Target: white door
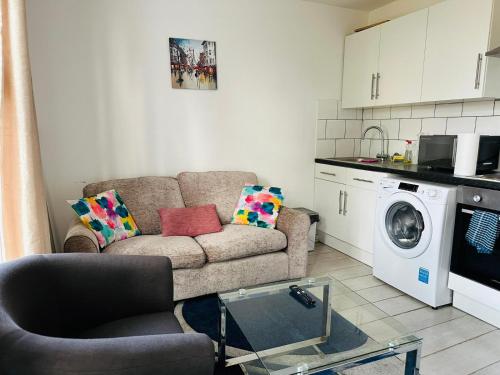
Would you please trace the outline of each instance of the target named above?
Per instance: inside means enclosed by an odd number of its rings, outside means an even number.
[[[373,253],[373,240],[375,224],[376,196],[376,191],[361,188],[352,186],[346,186],[346,192],[347,196],[345,208],[347,221],[346,224],[346,239],[345,241],[361,249]]]
[[[484,54],[488,48],[490,24],[493,4],[493,0],[447,0],[429,8],[428,26],[423,79],[422,96],[422,101],[433,101],[475,98],[482,96],[484,65]],[[479,74],[479,85],[475,84]]]
[[[379,69],[380,76],[379,83],[379,96],[375,105],[389,105],[419,102],[421,97],[422,79],[424,63],[424,57],[426,38],[428,9],[424,9],[381,25]]]
[[[343,77],[342,107],[347,108],[373,106],[375,101],[375,83],[378,67],[380,36],[380,25],[364,31],[347,36],[345,40],[344,66]]]
[[[320,179],[315,179],[315,187],[314,204],[315,210],[319,213],[320,219],[318,225],[318,229],[326,233],[339,239],[344,240],[345,236],[345,218],[342,214],[343,196],[345,185]]]
[[[398,192],[385,199],[380,210],[378,212],[380,216],[376,218],[378,228],[386,245],[395,253],[404,258],[414,258],[419,256],[424,253],[427,249],[431,240],[433,230],[432,221],[427,209],[421,200],[409,193]]]

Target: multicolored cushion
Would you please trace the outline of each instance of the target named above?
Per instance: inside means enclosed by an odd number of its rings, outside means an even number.
[[[233,215],[231,222],[233,224],[242,224],[256,226],[264,228],[275,228],[279,210],[282,205],[284,198],[280,188],[276,187],[267,187],[256,185],[246,184],[241,193],[240,198]]]
[[[133,218],[118,193],[114,190],[110,190],[91,197],[67,201],[79,216],[81,221],[90,229],[94,232],[98,240],[101,249],[113,242],[136,236],[141,234]]]

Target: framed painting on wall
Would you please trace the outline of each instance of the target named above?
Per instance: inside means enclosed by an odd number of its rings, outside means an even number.
[[[170,61],[171,75],[171,84],[173,89],[217,90],[217,85],[216,43],[213,41],[177,38],[169,38]]]

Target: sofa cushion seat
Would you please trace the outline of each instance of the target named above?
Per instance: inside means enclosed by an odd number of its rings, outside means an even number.
[[[277,230],[244,225],[226,224],[221,232],[202,235],[195,237],[197,242],[201,245],[210,263],[222,262],[227,260],[243,258],[263,254],[270,253],[284,249],[287,245],[287,240],[285,234]]]
[[[153,255],[169,257],[172,263],[172,269],[185,268],[201,268],[206,262],[206,256],[203,250],[197,242],[192,237],[176,236],[163,237],[159,235],[143,235],[112,243],[104,249],[104,253],[108,254],[127,255]]]
[[[88,339],[125,337],[155,335],[162,334],[183,333],[181,326],[172,312],[167,311],[165,312],[153,313],[140,315],[121,319],[103,324],[85,331],[79,334],[78,338]]]

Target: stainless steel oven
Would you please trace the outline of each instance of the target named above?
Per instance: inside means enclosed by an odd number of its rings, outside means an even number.
[[[486,214],[488,219],[500,220],[500,191],[461,186],[457,190],[457,206],[451,264],[451,272],[500,291],[500,242],[497,230],[489,230],[494,228],[500,228],[500,223],[497,227],[496,222],[485,220],[473,220],[473,216]],[[489,240],[492,245],[488,251],[481,251],[473,241],[471,244],[469,229],[477,231],[487,232],[486,237],[478,240]],[[478,228],[482,225],[488,227]]]

